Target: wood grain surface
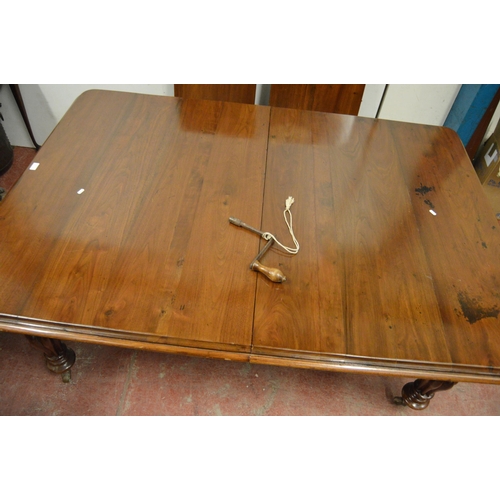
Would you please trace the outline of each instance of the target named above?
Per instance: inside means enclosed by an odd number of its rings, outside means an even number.
[[[91,90],[80,96],[35,157],[39,169],[28,170],[0,206],[0,330],[109,345],[288,366],[445,380],[500,383],[500,230],[464,148],[455,132],[444,128],[293,109]],[[265,242],[255,233],[229,223],[232,216],[259,230],[272,232],[287,246],[293,245],[282,215],[287,197],[294,196],[293,227],[301,248],[297,255],[286,254],[275,245],[259,260],[262,265],[279,269],[286,277],[285,283],[274,283],[248,267]]]
[[[499,374],[499,262],[492,255],[499,255],[499,231],[465,151],[454,131],[441,128],[273,108],[271,117],[270,136],[262,228],[287,236],[282,213],[285,198],[290,194],[297,200],[293,208],[295,233],[301,245],[300,254],[268,256],[269,265],[278,263],[287,277],[286,290],[259,277],[254,330],[254,354],[289,357],[291,365],[298,358],[324,362],[329,359],[339,368],[343,363],[351,364],[352,369],[377,365],[379,369],[422,370],[442,378],[442,372]]]
[[[365,86],[364,84],[272,84],[270,94],[270,106],[325,112],[353,115],[357,115],[359,110]]]
[[[496,373],[500,364],[500,344],[499,340],[500,324],[500,230],[494,213],[480,189],[480,184],[457,134],[448,128],[424,127],[407,124],[398,128],[398,150],[401,166],[410,195],[418,229],[426,254],[438,302],[447,344],[453,363],[483,366]],[[429,213],[430,208],[435,212],[436,216]]]
[[[255,104],[256,84],[174,84],[174,95],[178,97],[194,99],[203,99],[251,104]]]
[[[91,325],[98,329],[122,330],[124,338],[132,338],[134,333],[165,341],[177,337],[197,345],[200,341],[223,345],[226,350],[249,350],[252,332],[255,274],[247,272],[248,264],[258,249],[259,240],[228,226],[228,219],[233,213],[258,226],[260,220],[266,153],[269,108],[209,101],[182,101],[178,99],[93,91],[80,97],[35,158],[41,164],[36,171],[27,171],[1,208],[2,257],[0,264],[2,313],[69,324]]]

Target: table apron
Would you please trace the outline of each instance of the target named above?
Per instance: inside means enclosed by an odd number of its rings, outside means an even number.
[[[320,370],[325,371],[427,379],[459,382],[500,384],[500,374],[478,372],[477,367],[432,365],[422,366],[403,361],[377,360],[339,355],[277,351],[273,353],[245,346],[222,346],[215,344],[198,342],[198,346],[175,343],[174,339],[169,339],[170,343],[128,339],[118,336],[119,332],[91,333],[91,329],[82,327],[82,331],[77,334],[60,326],[48,325],[26,319],[16,322],[11,319],[0,318],[0,331],[46,337],[61,340],[173,354],[194,356],[267,365]]]

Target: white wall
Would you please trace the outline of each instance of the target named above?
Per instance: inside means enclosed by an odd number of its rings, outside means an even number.
[[[450,110],[461,87],[461,84],[429,84],[421,85],[399,84],[393,84],[389,86],[380,111],[379,118],[384,119],[440,126],[444,124]]]
[[[81,84],[61,85],[39,84],[41,85],[22,85],[20,90],[24,93],[33,91],[27,87],[38,87],[46,100],[55,117],[59,121],[79,95],[90,89],[114,90],[157,95],[173,95],[173,85],[155,84],[129,84],[85,85]]]
[[[35,138],[38,144],[42,144],[46,139],[77,97],[87,90],[92,89],[101,89],[133,92],[158,95],[173,95],[173,85],[159,84],[58,84],[45,84],[33,85],[20,85],[21,92]],[[0,89],[0,101],[2,105],[1,110],[5,120],[2,124],[12,145],[18,146],[33,147],[33,144],[26,129],[24,122],[8,85],[4,84]]]
[[[500,103],[499,103],[493,115],[482,141],[481,146],[484,144],[494,131],[496,127],[500,121]]]
[[[364,91],[360,108],[358,114],[359,116],[375,118],[380,105],[386,85],[384,84],[367,84]]]
[[[359,116],[375,117],[380,106],[379,118],[435,125],[443,124],[461,86],[456,84],[448,85],[388,85],[382,105],[381,100],[386,85],[382,84],[367,84],[365,90],[360,109]],[[55,126],[79,95],[88,89],[103,89],[174,96],[174,84],[75,84],[69,85],[41,84],[39,85],[20,85],[21,90],[36,140],[40,145],[44,142]],[[21,116],[8,85],[1,85],[0,92],[1,111],[5,119],[3,126],[12,145],[19,146],[33,147]],[[269,84],[257,84],[256,104],[267,104],[269,96]]]

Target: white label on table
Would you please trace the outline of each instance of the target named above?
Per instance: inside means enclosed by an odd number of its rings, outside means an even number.
[[[77,193],[77,194],[81,194],[86,190],[82,188],[83,189],[80,189]]]
[[[39,164],[40,163],[35,162],[28,168],[31,170],[36,170],[38,168]]]
[[[433,215],[435,216],[438,214],[433,210],[432,209],[428,211]]]

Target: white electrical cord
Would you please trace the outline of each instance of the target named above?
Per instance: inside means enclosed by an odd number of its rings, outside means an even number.
[[[295,248],[291,248],[284,245],[278,241],[276,237],[272,234],[268,232],[264,232],[262,235],[263,238],[267,240],[273,239],[279,246],[287,252],[291,254],[297,254],[300,247],[298,242],[294,234],[293,229],[293,223],[291,209],[290,211],[291,206],[294,202],[294,198],[290,196],[285,200],[285,209],[283,215],[291,236],[295,245]],[[289,215],[289,220],[287,217],[287,212]]]

